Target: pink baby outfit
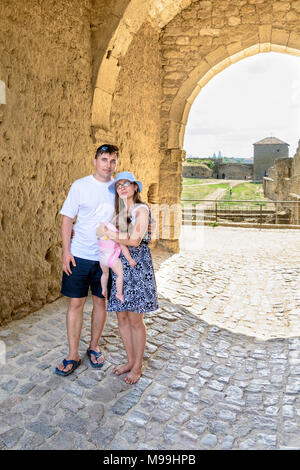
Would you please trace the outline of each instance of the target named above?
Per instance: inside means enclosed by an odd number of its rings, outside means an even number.
[[[110,268],[115,264],[115,262],[121,253],[121,249],[120,245],[112,240],[106,238],[106,237],[102,237],[98,240],[99,250],[99,261],[101,265],[106,266]],[[110,223],[105,223],[106,227],[111,231],[118,232],[118,231],[114,225]]]

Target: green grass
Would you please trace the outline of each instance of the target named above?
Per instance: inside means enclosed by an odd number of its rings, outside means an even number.
[[[207,184],[207,179],[202,178],[183,178],[183,183],[182,181],[183,186],[190,185]]]
[[[230,197],[229,189],[226,193],[221,200],[226,201],[234,200],[253,201],[264,201],[269,202],[270,200],[264,197],[263,188],[262,183],[253,183],[247,182],[249,183],[242,183],[238,185],[232,187],[232,194]],[[235,206],[240,205],[240,203],[232,203],[229,205]],[[259,205],[258,203],[253,203],[254,206]],[[262,204],[265,206],[268,204]]]
[[[219,188],[225,188],[229,189],[231,184],[227,183],[220,183],[218,184],[202,184],[198,186],[194,186],[194,185],[187,187],[184,184],[182,194],[182,199],[191,200],[203,199],[213,193]]]
[[[247,206],[256,207],[260,205],[257,203],[247,203],[247,201],[265,201],[262,206],[267,206],[271,209],[271,205],[265,203],[270,201],[269,199],[264,197],[262,183],[243,182],[231,188],[231,184],[225,182],[214,184],[209,184],[210,181],[217,181],[219,180],[214,180],[191,178],[183,178],[183,184],[182,199],[190,201],[203,199],[207,197],[209,200],[209,195],[211,195],[219,188],[223,188],[227,189],[226,193],[220,201],[242,200],[246,203],[240,202],[236,203],[224,204],[224,207],[228,208],[231,206],[240,206],[244,207]],[[232,190],[232,194],[230,197],[230,187]],[[188,202],[182,202],[186,204]]]

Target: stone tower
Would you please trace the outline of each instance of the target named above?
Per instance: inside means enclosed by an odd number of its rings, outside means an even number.
[[[287,158],[289,155],[289,144],[286,143],[275,137],[267,137],[253,144],[254,146],[254,180],[262,180],[266,174],[269,168],[274,165],[275,160],[278,158]]]

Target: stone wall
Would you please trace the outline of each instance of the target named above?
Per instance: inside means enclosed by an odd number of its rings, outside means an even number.
[[[217,163],[213,176],[216,178],[235,179],[241,180],[242,179],[253,179],[253,164],[226,163]]]
[[[92,166],[91,156],[94,150],[90,135],[90,117],[92,97],[91,78],[90,5],[88,0],[60,0],[54,1],[22,0],[2,0],[0,4],[0,79],[6,84],[6,105],[2,105],[0,129],[0,239],[0,257],[1,261],[0,280],[0,322],[19,317],[58,297],[59,293],[61,272],[60,223],[59,211],[71,183],[75,179],[91,172]]]
[[[119,75],[113,100],[111,116],[111,131],[114,135],[115,141],[120,147],[121,158],[118,167],[118,171],[132,171],[138,179],[143,181],[143,190],[142,195],[147,203],[149,189],[159,182],[159,170],[161,157],[159,145],[159,126],[160,122],[159,109],[161,93],[161,78],[160,55],[158,37],[159,31],[146,22],[141,28],[131,44],[125,57],[122,61],[122,67]]]
[[[183,165],[183,171],[182,176],[185,177],[208,178],[212,178],[213,170],[208,167],[208,166],[204,164],[201,164],[197,165]]]
[[[268,173],[269,177],[264,178],[264,192],[265,196],[273,200],[288,200],[291,186],[291,182],[290,178],[293,159],[291,158],[280,158],[275,160],[274,166],[270,167]]]
[[[274,166],[269,169],[269,176],[263,179],[264,195],[269,198],[275,201],[293,201],[298,203],[285,203],[281,204],[281,209],[291,211],[291,222],[298,224],[300,223],[300,140],[299,145],[295,155],[293,158],[276,159]]]

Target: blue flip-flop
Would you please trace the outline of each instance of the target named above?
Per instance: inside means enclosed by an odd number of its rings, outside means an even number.
[[[56,371],[55,369],[56,374],[60,375],[65,376],[69,375],[74,372],[74,371],[81,363],[81,359],[79,359],[79,361],[72,360],[68,360],[64,359],[62,362],[62,363],[65,369],[66,367],[66,366],[71,364],[74,366],[68,371],[63,371],[57,368],[56,366]]]
[[[104,361],[100,363],[94,363],[91,359],[91,354],[93,354],[94,355],[96,360],[102,355],[102,353],[101,351],[97,352],[93,350],[89,349],[87,351],[87,355],[89,359],[89,361],[92,367],[97,368],[101,368],[103,365],[105,361]]]

